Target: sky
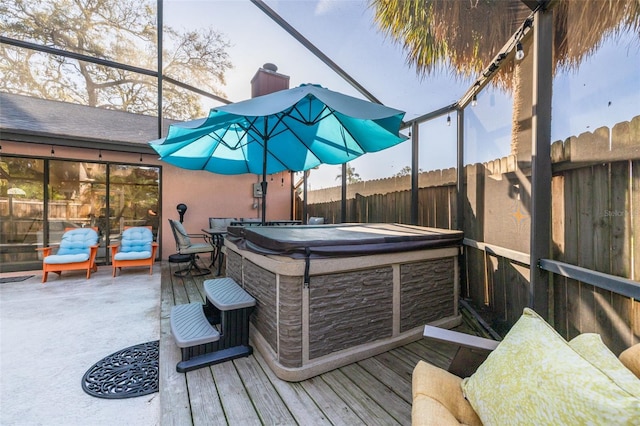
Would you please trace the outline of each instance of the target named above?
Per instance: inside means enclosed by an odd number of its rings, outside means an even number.
[[[407,64],[405,55],[400,48],[379,31],[374,23],[372,10],[361,0],[280,1],[268,0],[267,4],[384,104],[405,111],[405,121],[453,103],[461,97],[475,80],[453,77],[452,73],[441,72],[422,78],[417,76],[415,69]],[[226,98],[234,102],[250,98],[250,82],[258,69],[267,62],[276,64],[280,73],[290,76],[290,88],[305,83],[315,83],[336,91],[362,98],[361,94],[317,58],[248,0],[164,0],[165,23],[177,29],[187,29],[212,27],[226,35],[232,45],[228,50],[234,68],[226,74]],[[640,113],[640,50],[637,36],[609,40],[577,70],[558,72],[554,82],[552,140],[559,140],[623,120],[627,120]],[[477,135],[478,141],[470,137],[465,153],[465,163],[481,162],[509,155],[512,102],[511,95],[495,88],[488,88],[479,95],[477,108],[467,110],[465,117],[471,127],[469,135]],[[446,126],[446,116],[421,126],[419,164],[422,171],[450,168],[455,165],[455,116],[451,116],[453,125]],[[351,163],[363,180],[389,177],[411,163],[411,144],[407,142],[380,153],[368,154]],[[310,182],[311,189],[337,185],[341,166],[321,166],[319,170],[314,170]],[[208,108],[217,106],[214,101]]]
[[[447,99],[449,103],[455,101],[470,85],[470,81],[453,82],[448,75],[437,76],[435,80],[421,81],[416,75],[415,69],[406,66],[404,53],[374,27],[372,12],[365,1],[354,0],[290,1],[268,1],[267,4],[386,105],[405,110],[409,120],[441,106],[441,99]],[[228,36],[232,44],[229,50],[234,69],[227,74],[226,97],[234,102],[250,98],[250,81],[259,67],[268,62],[276,64],[280,73],[291,76],[291,88],[304,83],[318,83],[330,89],[358,97],[362,96],[250,2],[245,0],[213,0],[205,1],[183,0],[164,0],[165,23],[180,28],[206,27],[210,25]]]

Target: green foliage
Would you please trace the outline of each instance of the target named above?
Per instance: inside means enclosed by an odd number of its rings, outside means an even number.
[[[351,165],[347,163],[346,165],[347,175],[347,184],[352,184],[360,182],[362,182],[362,178],[360,176]],[[340,180],[342,178],[342,174],[338,174],[336,177],[336,180]]]
[[[455,71],[455,76],[473,76],[480,72],[532,12],[522,0],[369,0],[369,5],[374,11],[376,24],[386,34],[403,47],[408,63],[416,67],[418,73],[424,75],[436,71],[450,69]],[[636,34],[640,28],[640,1],[630,0],[585,1],[581,0],[554,0],[547,6],[553,9],[555,23],[553,55],[555,68],[572,69],[595,51],[605,37],[617,35],[629,30]],[[493,82],[500,87],[512,87],[513,60],[509,61]]]
[[[14,0],[0,3],[0,31],[4,36],[70,51],[155,71],[157,65],[156,1],[147,0],[50,0],[36,1]],[[150,115],[157,115],[157,79],[136,73],[2,44],[0,48],[0,91]],[[165,26],[163,30],[163,73],[179,81],[183,81],[216,95],[223,96],[224,73],[232,67],[226,50],[229,45],[223,35],[211,29],[181,32]],[[163,89],[163,112],[166,118],[185,120],[203,115],[198,95],[165,82]]]
[[[394,177],[401,177],[409,175],[411,175],[411,167],[409,166],[404,166],[399,172],[394,175]]]
[[[7,191],[13,187],[18,188],[24,191],[26,195],[18,197],[28,199],[42,199],[44,195],[42,182],[43,178],[43,162],[40,160],[12,158],[7,157],[0,160],[0,196],[7,197]]]

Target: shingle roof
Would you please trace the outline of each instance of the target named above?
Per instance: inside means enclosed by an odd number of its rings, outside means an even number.
[[[109,148],[117,150],[140,152],[154,152],[148,145],[149,141],[158,138],[157,128],[158,122],[157,117],[103,109],[6,93],[0,93],[0,131],[2,139],[31,142],[40,142],[57,145],[84,146],[98,144],[105,149]],[[165,130],[172,121],[164,120]]]

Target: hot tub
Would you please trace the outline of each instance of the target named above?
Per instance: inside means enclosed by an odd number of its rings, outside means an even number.
[[[458,259],[461,247],[463,232],[396,224],[344,224],[330,225],[278,227],[230,227],[225,243],[227,252],[227,275],[243,286],[257,301],[252,320],[251,339],[279,379],[299,381],[420,339],[425,323],[450,328],[461,323],[457,308],[459,280]]]

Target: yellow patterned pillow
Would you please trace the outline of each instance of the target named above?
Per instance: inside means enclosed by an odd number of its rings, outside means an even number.
[[[525,309],[523,314],[500,344],[472,376],[463,380],[462,387],[465,396],[485,425],[527,424],[544,425],[610,424],[623,425],[640,425],[640,398],[629,393],[572,349],[565,340],[531,309]]]
[[[570,347],[594,366],[604,373],[620,387],[635,396],[640,398],[640,380],[628,369],[619,360],[608,348],[602,341],[600,335],[592,333],[583,333],[569,341]]]

